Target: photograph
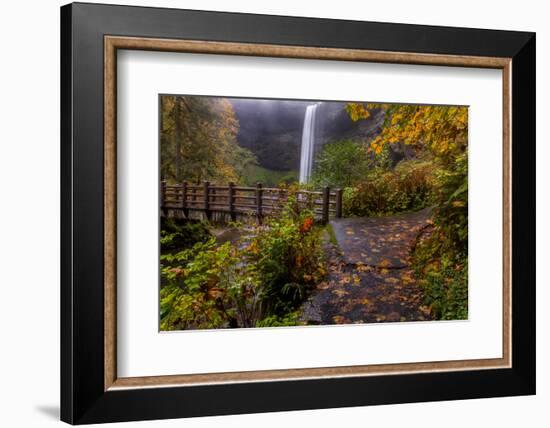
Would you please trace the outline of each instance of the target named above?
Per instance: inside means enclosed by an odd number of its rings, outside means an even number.
[[[468,106],[409,104],[374,101],[344,101],[224,97],[177,94],[159,94],[159,255],[159,331],[334,325],[468,319]]]

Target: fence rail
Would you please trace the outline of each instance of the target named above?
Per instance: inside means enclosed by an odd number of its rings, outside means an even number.
[[[225,186],[210,183],[206,181],[201,184],[190,184],[186,182],[179,184],[168,184],[161,180],[160,191],[160,207],[162,216],[168,216],[170,212],[178,212],[189,218],[191,212],[201,212],[208,220],[212,220],[212,214],[221,213],[229,216],[232,221],[236,221],[238,216],[254,216],[260,224],[265,215],[273,214],[280,210],[288,197],[288,191],[284,189],[264,187],[260,182],[254,187],[235,186],[233,182]],[[340,218],[342,214],[342,192],[340,188],[332,191],[328,186],[319,191],[309,191],[301,190],[297,192],[298,202],[310,207],[318,218],[324,223],[328,222],[330,217]]]

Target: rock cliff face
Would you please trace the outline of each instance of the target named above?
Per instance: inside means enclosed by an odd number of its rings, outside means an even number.
[[[299,169],[300,159],[300,150],[303,124],[306,107],[313,102],[306,101],[244,99],[231,99],[239,124],[239,132],[237,138],[240,145],[249,149],[257,156],[260,166],[273,170],[286,171]],[[316,121],[316,131],[317,139],[315,152],[319,151],[323,144],[344,139],[369,140],[380,132],[383,120],[383,114],[379,112],[374,113],[369,119],[357,122],[352,122],[345,110],[346,103],[340,102],[323,102],[318,109]]]
[[[239,132],[237,138],[240,145],[251,150],[257,156],[260,166],[274,170],[293,170],[299,168],[300,145],[303,122],[306,106],[310,103],[298,101],[270,100],[240,99],[233,99],[232,103],[239,122]]]

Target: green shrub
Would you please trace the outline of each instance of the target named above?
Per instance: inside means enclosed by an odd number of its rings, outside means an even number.
[[[252,327],[260,316],[259,285],[259,278],[254,266],[242,263],[240,251],[228,242],[218,247],[215,240],[212,238],[205,243],[197,243],[192,249],[188,249],[173,255],[161,255],[162,273],[168,284],[161,289],[161,330],[193,328],[214,328],[234,326]],[[174,262],[178,262],[179,266],[174,268]],[[165,262],[170,264],[165,266]]]
[[[351,140],[345,140],[324,145],[322,150],[316,158],[315,163],[315,167],[311,181],[315,187],[329,186],[342,187],[346,187],[352,185],[362,178],[371,166],[364,145]]]
[[[279,215],[266,219],[263,225],[254,227],[249,236],[234,244],[228,242],[218,246],[214,238],[175,253],[161,255],[161,272],[163,285],[161,289],[161,330],[172,330],[192,328],[215,328],[293,325],[297,322],[296,310],[306,297],[311,286],[325,276],[321,247],[321,229],[314,224],[312,212],[304,207],[293,192]]]
[[[372,216],[388,214],[397,212],[418,210],[428,206],[433,202],[432,198],[435,184],[434,177],[434,167],[432,163],[413,160],[400,162],[393,170],[385,170],[377,168],[369,172],[360,183],[352,187],[345,188],[343,194],[343,216]]]
[[[299,324],[299,312],[295,311],[287,314],[283,316],[274,316],[276,315],[269,316],[257,322],[256,327],[271,327],[290,326],[294,326]]]
[[[425,302],[430,308],[432,316],[436,319],[449,320],[468,319],[468,269],[467,264],[456,266],[445,261],[440,265],[433,265],[424,271],[423,278],[420,282],[424,290]]]
[[[160,244],[162,253],[190,248],[198,242],[206,242],[211,236],[206,225],[199,221],[171,218],[161,218]]]
[[[314,225],[313,214],[310,210],[299,208],[296,196],[291,196],[281,215],[272,217],[260,230],[256,237],[247,248],[250,260],[255,264],[263,282],[263,289],[262,302],[265,313],[276,314],[283,314],[294,308],[305,299],[308,289],[308,285],[316,284],[325,273],[322,260],[321,237],[321,229]]]
[[[434,211],[434,221],[440,245],[440,253],[448,255],[450,259],[459,260],[467,258],[468,248],[468,168],[467,153],[457,157],[453,165],[452,169],[445,169],[440,171],[437,176],[438,185],[435,199],[436,203],[436,207]]]
[[[434,191],[433,230],[419,242],[414,251],[414,258],[416,266],[426,266],[432,262],[445,259],[452,263],[463,265],[468,256],[468,187],[467,156],[458,157],[453,169],[439,170],[436,175],[437,184]]]
[[[436,176],[436,189],[434,193],[434,200],[435,204],[432,229],[418,240],[412,254],[413,265],[417,276],[424,287],[426,302],[430,307],[433,316],[437,319],[466,319],[468,315],[468,188],[467,155],[463,154],[457,157],[454,163],[449,168],[439,170]]]
[[[260,181],[265,187],[276,187],[283,183],[288,184],[294,182],[298,179],[298,172],[295,170],[273,170],[256,165],[249,165],[246,169],[242,179],[242,184],[249,186],[254,186]]]

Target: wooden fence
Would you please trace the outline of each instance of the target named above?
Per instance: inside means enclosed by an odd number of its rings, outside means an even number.
[[[201,184],[190,184],[186,182],[179,184],[168,184],[162,180],[160,188],[160,201],[161,215],[165,216],[174,215],[182,215],[186,218],[192,218],[194,213],[199,213],[209,220],[223,221],[228,220],[235,221],[244,217],[255,217],[260,224],[263,217],[275,213],[282,208],[288,196],[288,191],[284,189],[263,187],[260,182],[254,187],[237,186],[232,183],[222,186],[205,182]],[[342,192],[340,188],[333,191],[328,187],[324,187],[322,191],[315,192],[301,190],[297,192],[298,203],[313,210],[317,218],[324,223],[328,222],[330,217],[340,218],[342,214]]]

